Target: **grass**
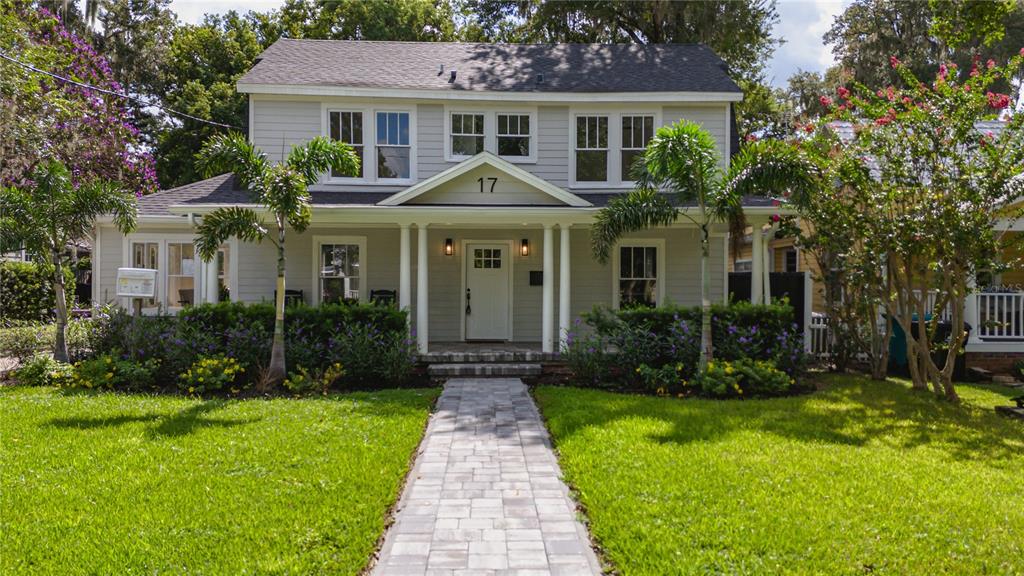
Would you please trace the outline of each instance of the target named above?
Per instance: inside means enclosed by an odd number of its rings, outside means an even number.
[[[306,399],[242,400],[203,400],[161,396],[62,392],[52,389],[0,388],[0,573],[12,574],[355,574],[364,568],[384,528],[387,509],[393,504],[413,453],[421,437],[436,390],[392,390]]]
[[[1007,403],[1013,391],[996,386],[959,386],[965,404],[955,406],[912,391],[904,381],[874,382],[860,377],[827,377],[825,390],[812,395],[766,400],[730,401],[660,399],[569,388],[542,387],[534,391],[558,449],[566,479],[576,488],[607,559],[623,574],[1024,574],[1024,424],[995,415],[990,406]]]

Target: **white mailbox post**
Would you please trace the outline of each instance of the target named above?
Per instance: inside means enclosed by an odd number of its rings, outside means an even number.
[[[136,316],[141,315],[142,303],[143,299],[155,297],[157,271],[153,269],[137,268],[119,268],[117,274],[117,297],[131,297],[133,305],[133,309]]]

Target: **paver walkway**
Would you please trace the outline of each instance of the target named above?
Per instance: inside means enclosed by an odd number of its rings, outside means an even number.
[[[460,378],[448,380],[431,421],[399,505],[395,524],[389,529],[373,575],[493,574],[498,575],[600,575],[598,561],[589,543],[586,530],[578,520],[544,426],[523,382],[518,379],[482,379]]]

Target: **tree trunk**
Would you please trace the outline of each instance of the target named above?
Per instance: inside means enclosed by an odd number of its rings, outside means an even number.
[[[52,249],[52,255],[54,270],[54,284],[56,311],[56,324],[53,354],[55,360],[65,363],[69,362],[69,356],[66,339],[68,316],[63,270],[59,249]]]
[[[702,307],[701,326],[701,345],[698,370],[701,374],[706,372],[708,363],[713,357],[712,340],[712,332],[711,303],[709,298],[710,286],[710,278],[708,274],[709,246],[709,235],[706,223],[702,228],[701,251],[701,303]]]
[[[277,386],[283,382],[286,376],[285,346],[284,331],[285,297],[285,273],[286,269],[285,262],[284,232],[283,227],[279,232],[279,241],[277,245],[278,254],[277,265],[277,283],[275,309],[275,320],[270,364],[268,368],[267,384],[272,387]]]

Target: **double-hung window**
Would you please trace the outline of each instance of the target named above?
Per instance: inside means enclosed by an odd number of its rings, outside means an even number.
[[[634,180],[632,171],[635,163],[644,152],[654,133],[654,115],[623,115],[621,119],[621,181],[630,182]]]
[[[467,157],[475,155],[484,150],[485,129],[484,124],[484,114],[470,113],[452,113],[450,119],[451,156],[456,157]]]
[[[576,117],[575,163],[576,170],[575,177],[576,182],[608,182],[608,137],[609,117],[602,115],[581,115]]]
[[[132,267],[159,270],[159,242],[131,242],[131,257]],[[156,292],[153,298],[142,299],[142,304],[144,308],[152,308],[158,305],[159,294]]]
[[[377,179],[409,179],[411,175],[410,113],[406,112],[376,112],[376,119]]]
[[[352,146],[360,161],[359,173],[353,175],[338,173],[332,167],[331,178],[350,177],[362,178],[364,174],[363,162],[364,156],[363,113],[356,111],[330,111],[329,116],[329,123],[330,137],[335,140],[339,140]]]
[[[335,303],[345,300],[359,300],[361,295],[361,271],[360,266],[361,260],[360,247],[359,243],[325,243],[320,245],[319,282],[319,292],[321,302],[331,302]]]
[[[659,288],[658,283],[658,246],[645,244],[643,245],[623,245],[619,247],[617,277],[618,303],[621,308],[640,306],[654,307],[658,305]]]
[[[169,307],[181,307],[191,305],[195,302],[195,284],[196,264],[194,247],[193,243],[167,242],[167,303]]]
[[[531,135],[530,114],[508,114],[498,113],[497,118],[497,148],[499,156],[510,157],[530,157],[530,141]]]

